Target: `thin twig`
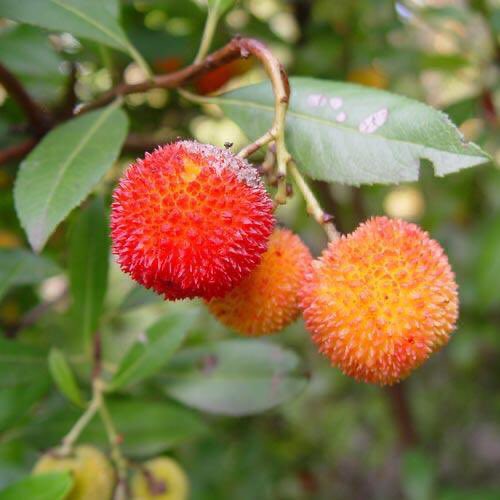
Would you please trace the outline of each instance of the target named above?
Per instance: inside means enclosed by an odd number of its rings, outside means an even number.
[[[102,396],[101,392],[94,387],[93,396],[87,408],[71,429],[67,435],[63,438],[61,447],[58,451],[62,456],[68,455],[82,432],[96,414],[101,405]]]
[[[123,145],[123,150],[133,152],[138,152],[151,151],[155,149],[159,145],[168,142],[169,138],[155,140],[155,139],[149,136],[136,133],[130,133],[127,137]]]
[[[0,151],[0,166],[14,160],[20,159],[27,155],[37,144],[37,139],[33,138],[28,138],[22,142],[12,146],[10,146]]]
[[[405,449],[415,446],[419,441],[406,395],[405,386],[401,383],[385,388],[390,401],[394,418],[398,427],[401,445]]]
[[[63,97],[61,103],[58,107],[55,112],[56,116],[59,120],[64,120],[68,119],[73,115],[73,111],[77,103],[77,96],[75,90],[75,86],[77,82],[77,78],[78,74],[77,67],[75,63],[71,63],[70,70]]]
[[[286,75],[279,62],[262,42],[248,38],[235,37],[230,42],[220,49],[207,56],[203,61],[189,65],[177,71],[162,75],[134,84],[121,83],[92,102],[82,106],[77,112],[78,114],[107,105],[117,96],[147,91],[152,89],[161,88],[168,89],[182,87],[202,75],[235,60],[253,55],[261,60],[266,70],[271,68],[274,76],[279,76],[283,92],[280,92],[280,99],[289,97],[289,87]]]
[[[334,241],[340,237],[340,235],[333,223],[333,216],[324,212],[314,194],[298,170],[294,162],[290,162],[289,168],[290,172],[303,196],[306,203],[307,211],[324,229],[330,241]]]
[[[111,449],[111,458],[115,464],[118,476],[118,485],[122,485],[122,488],[117,488],[120,493],[126,483],[127,473],[127,462],[120,449],[121,436],[116,431],[111,415],[103,398],[102,397],[99,409],[101,419],[105,427]]]
[[[68,289],[64,289],[59,295],[50,301],[44,302],[38,304],[28,311],[21,317],[19,322],[6,330],[6,336],[9,338],[15,338],[19,332],[37,323],[49,310],[63,302],[68,296]]]
[[[50,118],[47,112],[33,100],[24,87],[14,74],[10,72],[7,67],[0,63],[0,82],[12,99],[16,101],[26,115],[34,131],[38,134],[43,134],[50,126]]]

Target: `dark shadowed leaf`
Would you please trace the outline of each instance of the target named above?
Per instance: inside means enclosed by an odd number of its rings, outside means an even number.
[[[405,496],[408,500],[426,500],[430,498],[434,498],[435,467],[431,456],[418,449],[414,449],[405,453],[403,457],[402,470],[402,485]]]
[[[477,240],[479,244],[479,254],[474,263],[474,271],[473,278],[476,284],[478,301],[484,309],[496,307],[500,304],[500,287],[498,287],[498,277],[500,274],[500,216],[497,215],[486,222]]]
[[[161,302],[162,298],[151,290],[145,288],[141,286],[134,286],[127,294],[120,305],[119,308],[121,312],[125,312],[139,307],[151,304],[157,302]]]
[[[292,95],[287,121],[287,144],[300,169],[312,178],[354,185],[380,183],[395,183],[418,180],[420,161],[426,159],[433,163],[436,175],[441,176],[490,161],[488,155],[474,144],[465,142],[457,129],[444,114],[420,102],[384,91],[352,84],[308,78],[291,78]],[[252,140],[264,133],[271,125],[273,114],[273,95],[269,83],[263,83],[242,88],[209,100],[221,105],[226,114],[237,123]]]
[[[50,378],[47,367],[46,358],[46,353],[42,350],[23,344],[16,340],[10,340],[0,339],[0,432],[17,423],[47,391],[50,386]]]
[[[247,415],[261,412],[283,403],[299,394],[307,385],[307,377],[299,366],[299,359],[295,353],[268,342],[249,340],[228,340],[211,343],[202,347],[184,350],[175,357],[166,373],[162,377],[166,393],[187,405],[207,412],[234,416]]]
[[[73,299],[72,312],[74,334],[80,336],[87,343],[98,326],[107,287],[109,260],[109,249],[110,241],[108,235],[108,222],[102,198],[95,198],[89,205],[82,210],[72,228],[69,249],[69,275],[71,294]]]
[[[71,369],[63,353],[58,348],[52,348],[49,354],[48,363],[49,361],[49,369],[53,379],[60,391],[71,401],[78,406],[83,407],[84,403],[82,395],[74,374]]]
[[[89,193],[116,159],[126,135],[127,127],[127,118],[116,102],[101,110],[91,112],[63,124],[50,132],[28,156],[22,163],[18,174],[14,191],[16,210],[32,246],[36,251],[40,251],[55,228]]]
[[[157,322],[147,330],[145,334],[142,334],[125,355],[109,385],[109,390],[116,390],[129,384],[137,382],[152,375],[165,366],[172,356],[183,342],[192,323],[193,315],[178,313],[172,313]]]
[[[25,250],[19,249],[0,249],[0,299],[10,287],[20,285],[35,284],[43,280],[60,272],[59,267],[47,258],[39,256]]]
[[[74,482],[69,472],[51,472],[53,473],[42,474],[34,476],[29,476],[9,486],[0,492],[0,500],[63,500],[71,489]]]
[[[50,45],[47,33],[32,26],[20,25],[1,32],[0,41],[0,61],[25,84],[30,93],[37,99],[53,101],[60,95],[66,77],[60,69],[62,59]]]
[[[123,399],[109,399],[109,409],[117,429],[124,439],[122,447],[125,454],[133,456],[144,456],[155,455],[169,448],[199,435],[205,431],[205,425],[195,413],[172,402],[166,401],[153,401],[137,398],[133,400]],[[37,419],[26,431],[27,435],[33,444],[42,448],[49,448],[59,441],[72,426],[81,413],[72,409],[65,408],[56,413],[51,413]],[[99,418],[95,417],[83,433],[81,438],[81,442],[90,442],[103,446],[107,446],[107,436]]]

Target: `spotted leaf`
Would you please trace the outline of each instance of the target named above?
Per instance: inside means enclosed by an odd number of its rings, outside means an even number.
[[[458,130],[445,114],[417,101],[384,91],[353,84],[298,77],[291,79],[292,94],[286,126],[286,138],[288,147],[303,172],[312,178],[354,185],[380,183],[387,184],[418,180],[421,160],[432,161],[436,175],[441,176],[488,162],[489,156],[477,146],[464,140]],[[262,134],[271,126],[273,114],[273,96],[270,84],[266,82],[241,88],[210,100],[221,105],[225,113],[239,125],[252,141]]]

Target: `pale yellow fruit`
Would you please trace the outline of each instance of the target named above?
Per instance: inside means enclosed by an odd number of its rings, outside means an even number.
[[[42,456],[33,469],[33,474],[37,474],[55,471],[67,471],[72,474],[74,481],[73,487],[65,500],[110,500],[112,495],[115,479],[114,470],[104,454],[94,447],[87,445],[83,445],[75,448],[74,452],[70,455],[66,457],[58,457],[56,452],[50,452]]]
[[[159,457],[143,463],[143,470],[136,472],[132,478],[131,483],[132,500],[186,500],[188,496],[189,485],[187,476],[181,467],[172,459],[165,457]]]

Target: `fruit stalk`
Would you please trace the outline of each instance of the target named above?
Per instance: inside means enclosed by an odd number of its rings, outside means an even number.
[[[99,391],[93,390],[93,396],[87,408],[74,425],[66,436],[62,439],[62,444],[59,451],[64,456],[69,454],[74,444],[82,432],[96,414],[101,404],[101,395]]]
[[[333,223],[333,216],[330,215],[324,212],[314,194],[297,168],[294,162],[290,162],[289,169],[291,174],[295,181],[305,200],[307,212],[322,226],[326,233],[329,240],[333,241],[339,238],[340,235]]]

